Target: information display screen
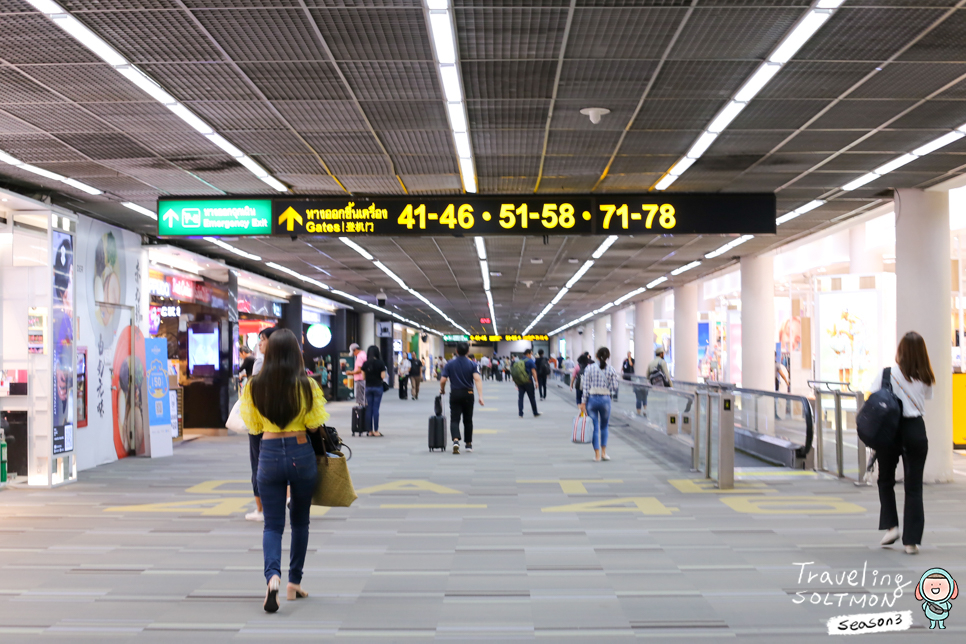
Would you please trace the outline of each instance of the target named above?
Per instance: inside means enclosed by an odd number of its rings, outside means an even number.
[[[159,200],[159,234],[163,236],[241,235],[266,234],[265,204],[271,202],[271,235],[406,236],[471,235],[541,235],[748,234],[775,234],[776,200],[774,193],[643,193],[645,194],[496,196],[463,195],[458,198],[387,197],[238,199]]]

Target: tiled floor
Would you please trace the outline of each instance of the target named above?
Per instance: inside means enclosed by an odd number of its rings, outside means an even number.
[[[875,641],[960,640],[966,630],[966,596],[957,600],[945,632],[930,631],[912,591],[923,570],[939,565],[966,581],[966,485],[960,483],[926,489],[927,528],[922,553],[916,557],[878,546],[876,491],[826,477],[773,469],[746,472],[736,492],[717,493],[626,425],[612,427],[609,462],[594,463],[590,447],[569,443],[573,401],[552,391],[539,419],[516,417],[516,391],[508,382],[486,384],[486,407],[475,410],[474,454],[429,453],[425,440],[435,383],[426,383],[421,401],[401,401],[389,391],[381,408],[384,438],[348,438],[354,453],[350,466],[360,498],[350,509],[319,510],[313,518],[304,585],[312,597],[264,614],[260,525],[243,520],[251,502],[246,438],[202,438],[177,447],[173,459],[130,459],[82,473],[78,484],[51,491],[0,491],[0,642],[98,642],[129,639],[152,642],[289,641],[350,640],[356,642],[530,640],[573,642],[618,642],[635,640],[797,642],[826,640],[826,620],[839,615],[882,612],[883,593],[892,603],[898,574],[906,585],[891,610],[910,610],[914,625],[909,632],[875,635]],[[867,574],[864,586],[808,579],[808,571],[844,574],[854,569]],[[334,424],[348,434],[348,403],[330,405]]]

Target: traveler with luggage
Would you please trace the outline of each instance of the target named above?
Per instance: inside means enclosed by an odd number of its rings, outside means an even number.
[[[366,406],[365,377],[362,367],[367,359],[367,354],[361,350],[360,346],[356,343],[351,343],[349,349],[354,359],[354,369],[347,371],[347,375],[352,375],[354,380],[354,398],[357,406]]]
[[[611,460],[606,451],[608,440],[608,429],[611,406],[611,394],[618,389],[620,379],[616,371],[606,363],[610,356],[610,350],[606,347],[600,347],[597,352],[597,362],[589,364],[582,375],[583,398],[580,407],[581,413],[590,417],[594,425],[593,444],[595,455],[595,461]]]
[[[664,358],[665,352],[664,347],[657,347],[654,359],[647,365],[646,375],[649,384],[653,387],[671,387],[671,379],[668,366]],[[647,412],[647,405],[648,389],[645,387],[635,388],[636,402],[636,411],[639,415],[646,416]]]
[[[300,586],[308,541],[310,507],[318,473],[316,455],[305,431],[317,431],[328,418],[321,389],[307,376],[296,336],[289,329],[279,329],[270,336],[262,369],[242,393],[240,413],[246,426],[262,435],[257,476],[258,488],[264,509],[263,550],[265,575],[267,590],[263,606],[265,612],[277,612],[281,570],[282,538],[285,522],[287,488],[292,492],[289,510],[292,535],[286,598],[291,601],[309,596]]]
[[[364,373],[365,381],[365,397],[366,401],[365,416],[365,429],[369,436],[379,437],[383,436],[379,431],[379,413],[382,399],[385,389],[384,385],[388,368],[381,359],[379,348],[373,344],[367,351],[367,358],[362,368]]]
[[[551,372],[549,361],[544,355],[544,351],[540,349],[535,363],[540,401],[546,400],[547,388],[547,379]]]
[[[511,376],[518,390],[518,408],[519,416],[523,418],[523,404],[525,394],[529,399],[533,415],[536,418],[541,415],[538,411],[535,396],[535,383],[537,379],[537,374],[535,362],[532,356],[532,349],[527,348],[524,353],[524,359],[519,359],[511,366]]]
[[[417,353],[413,353],[410,363],[409,376],[409,381],[412,386],[412,400],[418,400],[420,384],[422,380],[422,376],[423,364]]]
[[[480,406],[484,406],[481,377],[477,366],[467,357],[469,346],[467,342],[458,342],[457,347],[457,356],[445,364],[440,381],[440,396],[444,395],[447,382],[453,381],[449,400],[451,416],[450,430],[453,443],[453,454],[460,454],[459,444],[461,439],[459,428],[461,417],[465,431],[465,448],[467,452],[473,452],[473,423],[474,387],[476,387]]]
[[[894,396],[901,404],[901,413],[895,438],[875,453],[879,465],[878,486],[880,505],[879,530],[887,530],[880,544],[886,546],[898,540],[900,533],[895,494],[895,471],[901,455],[904,467],[904,503],[902,541],[907,554],[918,554],[924,528],[924,513],[922,492],[923,474],[928,448],[928,442],[923,416],[925,401],[932,399],[935,379],[924,340],[917,332],[907,332],[899,342],[894,364],[888,371],[889,382],[884,385],[879,378],[873,386],[873,393],[890,385]]]

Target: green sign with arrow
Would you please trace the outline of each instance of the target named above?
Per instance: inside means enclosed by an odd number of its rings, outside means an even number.
[[[159,236],[237,236],[268,235],[272,234],[272,203],[270,199],[249,199],[173,200],[159,199],[158,204]]]

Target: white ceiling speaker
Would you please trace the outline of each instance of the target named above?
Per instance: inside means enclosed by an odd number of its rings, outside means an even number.
[[[602,116],[610,113],[610,110],[606,108],[597,107],[581,108],[580,113],[589,117],[591,122],[596,125],[600,122]]]

